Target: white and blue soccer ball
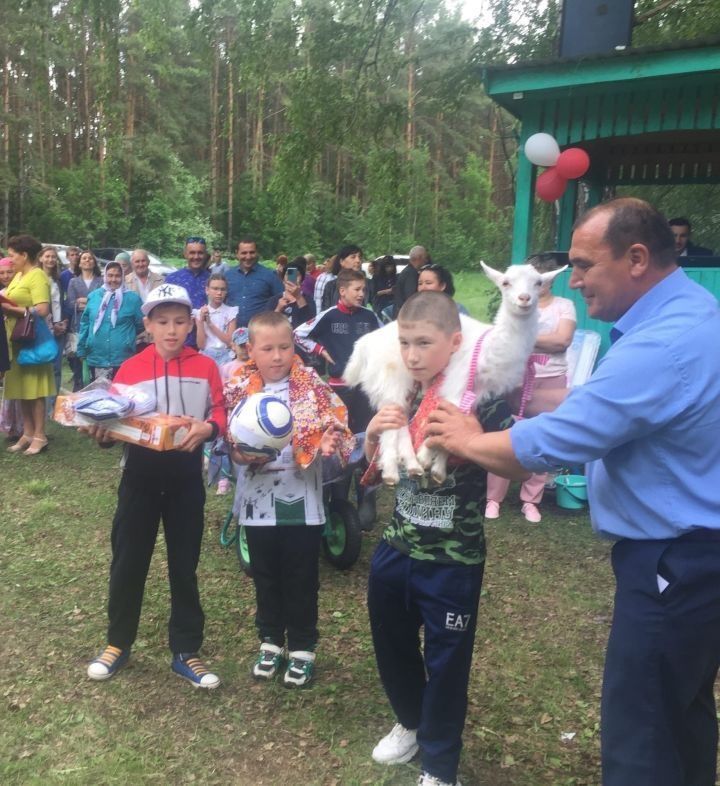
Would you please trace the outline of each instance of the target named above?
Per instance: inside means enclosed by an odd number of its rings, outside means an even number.
[[[293,425],[292,415],[286,404],[275,396],[264,393],[256,393],[237,404],[230,416],[228,424],[228,437],[240,451],[249,456],[276,458],[280,451],[288,445],[292,439]]]

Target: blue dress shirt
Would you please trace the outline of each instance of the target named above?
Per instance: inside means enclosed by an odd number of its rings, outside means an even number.
[[[284,292],[284,285],[277,274],[256,262],[247,273],[241,271],[239,267],[232,268],[225,273],[228,289],[226,304],[238,307],[237,326],[246,326],[253,315],[266,310],[269,299]]]
[[[517,460],[530,471],[541,472],[567,465],[587,464],[588,491],[593,529],[606,538],[640,540],[674,538],[695,528],[720,529],[720,307],[716,298],[677,269],[646,293],[618,320],[612,333],[615,341],[586,385],[574,389],[557,410],[514,424],[510,435]]]
[[[197,272],[192,271],[186,267],[171,273],[165,278],[166,283],[177,285],[184,287],[187,291],[194,309],[202,308],[207,302],[206,286],[210,275],[208,270],[202,269]]]
[[[187,291],[194,309],[198,309],[207,303],[207,296],[206,289],[210,274],[207,269],[201,269],[197,272],[193,271],[187,267],[175,271],[169,274],[165,279],[166,283],[177,285],[184,287]],[[197,348],[196,327],[194,324],[192,330],[185,340],[185,345]]]

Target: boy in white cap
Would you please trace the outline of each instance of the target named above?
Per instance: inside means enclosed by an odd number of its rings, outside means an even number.
[[[137,633],[146,578],[161,518],[166,542],[171,601],[169,636],[173,671],[197,688],[213,689],[221,683],[217,675],[210,673],[197,655],[203,640],[204,616],[200,603],[196,573],[203,533],[205,492],[202,476],[202,444],[225,432],[226,421],[221,380],[216,363],[183,343],[193,327],[190,298],[183,287],[165,283],[150,292],[142,307],[145,328],[155,342],[123,363],[115,376],[114,383],[137,386],[156,398],[158,412],[189,417],[192,422],[185,438],[177,449],[161,452],[127,443],[111,537],[112,553],[108,609],[108,646],[88,665],[87,674],[93,680],[109,680],[127,661]],[[100,427],[87,429],[103,447],[112,444]]]

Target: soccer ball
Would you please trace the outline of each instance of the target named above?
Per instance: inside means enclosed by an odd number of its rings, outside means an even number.
[[[293,420],[290,410],[280,398],[264,393],[255,393],[236,405],[229,418],[228,429],[229,438],[241,452],[249,456],[276,458],[282,449],[291,442],[293,427]]]

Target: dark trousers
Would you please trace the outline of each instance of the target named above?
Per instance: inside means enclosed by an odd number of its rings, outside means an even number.
[[[364,433],[369,422],[375,413],[366,394],[359,388],[353,388],[338,386],[333,388],[346,406],[348,413],[348,427],[355,434]],[[344,478],[332,484],[331,495],[333,499],[349,500],[352,483],[354,479],[358,507],[368,493],[374,495],[375,492],[367,492],[359,483],[361,473],[352,471],[347,473]]]
[[[118,503],[111,533],[112,555],[108,611],[109,616],[108,643],[121,649],[131,646],[137,633],[146,579],[161,519],[166,543],[171,599],[171,612],[169,622],[169,645],[172,653],[193,653],[199,651],[203,640],[204,616],[200,603],[196,573],[203,534],[205,491],[200,473],[180,478],[150,479],[138,477],[125,471],[118,490]]]
[[[68,364],[72,372],[72,382],[73,392],[76,392],[80,390],[84,387],[83,378],[83,359],[75,355],[68,356]]]
[[[260,639],[282,647],[287,633],[288,650],[314,651],[318,638],[319,553],[323,526],[249,526],[245,528],[256,593],[256,624]]]
[[[715,785],[718,732],[713,687],[720,657],[720,542],[680,539],[660,541],[619,541],[613,548],[612,561],[617,583],[613,621],[607,650],[602,701],[602,757],[604,786],[711,786]],[[670,584],[660,593],[657,574]]]
[[[89,366],[90,381],[92,382],[102,378],[112,381],[119,369],[119,366],[111,367],[103,367]]]
[[[484,565],[448,565],[412,559],[381,541],[372,559],[368,591],[368,606],[375,653],[381,681],[398,721],[408,729],[416,729],[424,771],[449,783],[456,783],[467,704],[467,691]],[[424,624],[424,654],[421,650],[419,631]]]
[[[338,395],[346,406],[348,413],[348,424],[349,428],[353,433],[357,434],[365,431],[369,422],[375,413],[366,394],[358,387],[352,388],[341,386],[334,386],[333,389]]]

